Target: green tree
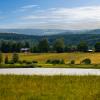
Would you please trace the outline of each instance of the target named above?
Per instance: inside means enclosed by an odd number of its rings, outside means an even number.
[[[7,54],[5,57],[5,64],[8,64],[9,60]]]
[[[6,43],[3,39],[1,42],[1,46],[0,47],[1,47],[1,51],[5,53],[7,52],[7,47],[8,49],[7,44],[7,40]]]
[[[60,39],[55,40],[55,41],[53,45],[54,51],[58,52],[59,53],[65,52],[64,51],[64,46],[65,48],[64,41],[62,38]]]
[[[48,39],[44,38],[46,39],[43,39],[39,42],[38,47],[39,51],[42,52],[48,52],[49,50],[49,46]],[[35,49],[36,49],[36,48],[35,47]]]
[[[30,46],[29,42],[25,41],[24,44],[24,48],[30,48]]]
[[[71,60],[70,64],[75,64],[75,60]]]
[[[33,48],[32,52],[37,53],[39,52],[38,46],[36,44]]]
[[[85,58],[87,59],[85,59],[80,63],[85,64],[91,64],[91,59]]]
[[[78,44],[77,49],[79,51],[83,52],[87,52],[88,50],[88,46],[86,42],[80,42],[80,44]]]
[[[12,61],[13,63],[17,63],[19,60],[19,55],[16,53],[14,53],[12,57]]]
[[[95,45],[95,50],[96,52],[100,52],[100,42],[97,42]]]
[[[17,43],[14,41],[12,41],[11,46],[11,51],[12,53],[17,52]]]
[[[72,50],[72,46],[66,45],[64,49],[65,52],[71,52]]]
[[[17,42],[16,45],[16,51],[14,52],[20,52],[20,51],[23,46],[21,42]]]
[[[1,52],[0,55],[0,65],[3,61],[3,57]]]
[[[62,59],[60,62],[60,64],[65,64],[65,61]]]

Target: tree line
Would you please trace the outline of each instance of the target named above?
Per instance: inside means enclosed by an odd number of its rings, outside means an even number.
[[[70,44],[68,45],[64,43],[64,39],[62,38],[61,38],[54,40],[52,44],[49,42],[47,38],[43,38],[45,39],[40,39],[42,40],[38,41],[38,43],[32,43],[28,41],[21,41],[23,42],[19,41],[15,41],[11,40],[9,41],[5,40],[1,40],[0,43],[0,52],[5,53],[17,53],[21,52],[21,48],[29,48],[30,50],[30,52],[35,53],[40,53],[55,52],[59,53],[68,52],[73,52],[78,51],[83,52],[87,52],[89,49],[90,48],[87,42],[83,41],[76,45],[70,45]],[[98,43],[95,43],[94,47],[92,47],[92,50],[96,52],[100,52],[100,42],[96,42]]]

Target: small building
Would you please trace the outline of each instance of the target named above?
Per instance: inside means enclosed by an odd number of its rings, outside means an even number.
[[[20,52],[21,51],[23,53],[29,53],[30,52],[30,48],[21,48]]]
[[[93,52],[93,50],[91,49],[89,49],[88,52]]]

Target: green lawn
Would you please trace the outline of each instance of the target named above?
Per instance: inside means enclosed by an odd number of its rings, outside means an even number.
[[[0,78],[0,100],[100,100],[100,76],[24,76],[6,75],[7,76],[1,75]]]

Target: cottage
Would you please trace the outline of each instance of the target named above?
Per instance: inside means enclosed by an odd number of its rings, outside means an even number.
[[[26,53],[30,52],[30,48],[21,48],[21,50],[20,51],[24,53]]]
[[[88,52],[93,52],[93,50],[91,49],[89,49]]]

